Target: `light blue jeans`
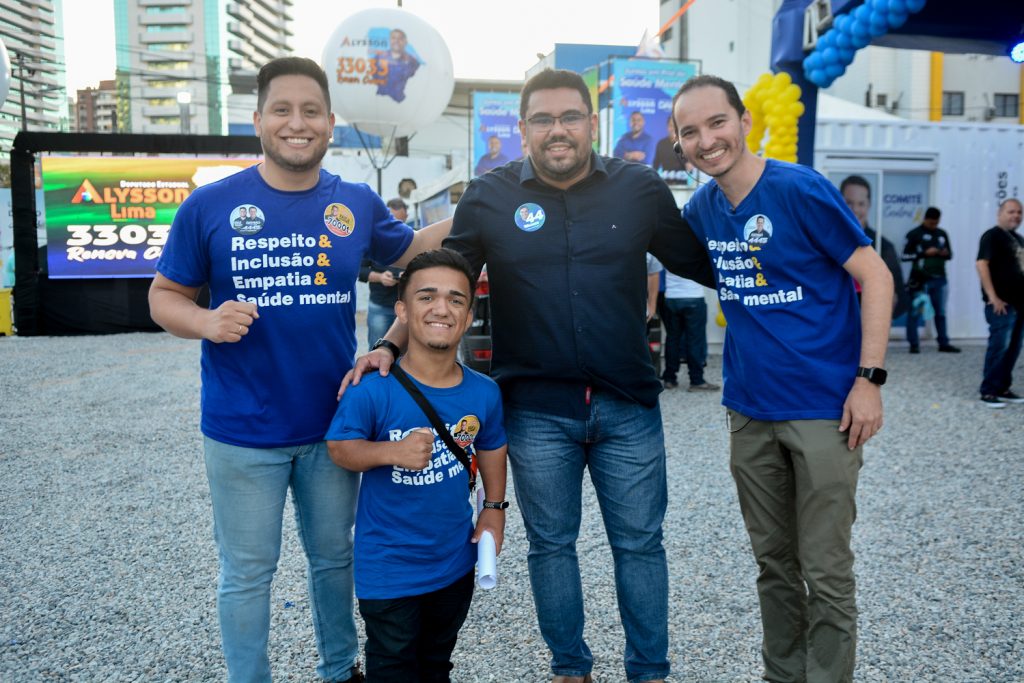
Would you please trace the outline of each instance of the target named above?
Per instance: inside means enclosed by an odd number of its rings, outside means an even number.
[[[552,670],[555,675],[582,676],[592,670],[593,657],[584,639],[584,605],[576,543],[581,522],[581,489],[584,469],[589,469],[614,559],[617,598],[626,640],[625,669],[629,681],[664,678],[669,674],[667,622],[668,608],[668,573],[661,528],[667,502],[664,438],[659,407],[648,408],[599,390],[593,394],[588,420],[578,420],[510,407],[506,409],[506,427],[516,495],[529,542],[528,565],[540,630],[552,654]]]
[[[319,658],[317,674],[327,681],[347,681],[359,653],[353,613],[352,533],[360,476],[333,464],[323,442],[287,448],[255,449],[233,446],[204,437],[205,458],[214,516],[214,529],[220,560],[217,600],[224,654],[231,683],[272,681],[267,649],[270,621],[270,590],[280,553],[283,512],[288,489],[292,488],[297,529],[308,560],[307,572],[310,603]]]
[[[368,343],[367,348],[371,348],[376,341],[384,336],[393,323],[396,318],[396,315],[393,307],[387,307],[371,302],[368,302],[367,318],[368,336]]]

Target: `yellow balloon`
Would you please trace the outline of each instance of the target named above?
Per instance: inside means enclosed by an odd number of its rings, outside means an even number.
[[[774,76],[770,73],[767,72],[760,75],[755,83],[753,87],[755,88],[761,88],[768,87],[771,83]]]
[[[774,78],[773,87],[774,88],[782,89],[792,84],[792,78],[787,72],[782,71],[775,74]]]
[[[790,113],[794,118],[798,118],[805,113],[805,105],[800,100],[790,104]]]
[[[794,102],[800,100],[801,91],[798,85],[790,83],[792,84],[786,86],[781,95],[781,99],[787,102]]]
[[[724,328],[727,324],[723,311],[719,308],[718,314],[716,316],[716,321],[717,325]]]

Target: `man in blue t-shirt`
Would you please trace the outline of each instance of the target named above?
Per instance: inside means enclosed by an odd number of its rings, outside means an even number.
[[[717,288],[727,326],[723,364],[723,403],[728,409],[732,470],[744,519],[760,571],[758,579],[766,679],[817,683],[853,680],[857,618],[851,532],[856,513],[855,496],[863,444],[882,428],[881,386],[893,295],[892,277],[835,187],[812,169],[754,156],[745,143],[753,122],[733,84],[711,75],[689,79],[673,99],[673,115],[683,155],[714,180],[697,190],[683,214],[706,247],[717,272]],[[862,284],[862,310],[858,309],[852,277]]]
[[[365,185],[349,184],[319,168],[335,128],[325,73],[314,61],[300,58],[281,58],[267,63],[258,74],[258,97],[254,123],[264,151],[263,163],[196,190],[178,209],[148,299],[153,320],[176,336],[202,340],[202,432],[220,562],[217,604],[229,681],[271,681],[267,647],[270,619],[270,586],[279,558],[283,507],[288,489],[292,490],[299,532],[307,555],[311,606],[319,655],[318,676],[334,682],[361,678],[355,665],[358,648],[352,608],[351,533],[359,476],[332,465],[323,438],[334,411],[337,385],[351,365],[355,350],[354,284],[362,257],[402,265],[417,253],[438,244],[449,226],[442,224],[416,232],[392,217],[378,196]],[[200,308],[195,300],[204,284],[210,288],[210,309]]]
[[[363,473],[355,529],[355,584],[366,629],[367,678],[376,683],[405,683],[409,681],[448,681],[452,665],[450,659],[472,598],[476,542],[489,530],[500,553],[505,520],[506,444],[500,392],[494,381],[456,362],[459,342],[472,320],[473,274],[469,264],[459,253],[443,248],[414,257],[399,280],[396,314],[409,331],[408,347],[399,364],[444,421],[453,438],[479,468],[486,496],[475,529],[468,494],[469,473],[429,425],[429,420],[404,386],[393,376],[371,375],[345,392],[326,437],[333,462],[349,470]]]
[[[638,163],[651,164],[654,157],[656,143],[652,136],[644,130],[645,122],[643,114],[638,111],[633,111],[630,117],[630,129],[620,137],[613,151],[613,156]]]

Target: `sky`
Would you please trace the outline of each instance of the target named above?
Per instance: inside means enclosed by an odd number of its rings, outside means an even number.
[[[614,4],[592,0],[404,0],[402,8],[420,17],[440,32],[451,53],[456,78],[522,79],[525,71],[536,63],[538,53],[549,54],[556,43],[580,43],[637,45],[646,29],[653,35],[658,29],[659,4],[656,0],[620,1]],[[64,0],[65,55],[69,94],[115,76],[113,0]],[[397,0],[293,0],[293,47],[295,54],[320,61],[323,47],[333,31],[344,19],[366,8],[397,8]],[[638,5],[641,9],[626,9]]]

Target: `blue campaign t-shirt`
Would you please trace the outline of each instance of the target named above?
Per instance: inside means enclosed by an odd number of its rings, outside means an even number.
[[[856,376],[861,344],[860,316],[852,278],[842,266],[858,247],[871,243],[833,185],[811,168],[769,159],[757,184],[734,210],[714,180],[697,191],[682,212],[699,238],[705,242],[716,273],[718,296],[727,322],[723,366],[723,405],[759,420],[841,419],[843,404]]]
[[[392,466],[379,467],[363,472],[355,528],[355,590],[359,599],[390,599],[424,594],[446,587],[469,572],[476,562],[475,546],[470,541],[474,530],[472,506],[469,499],[468,474],[435,431],[433,459],[426,469],[419,471]],[[412,430],[431,427],[428,418],[394,376],[382,377],[374,372],[346,390],[326,436],[328,440],[400,441]],[[497,449],[506,444],[500,390],[490,378],[462,366],[463,379],[456,387],[436,388],[416,383],[460,446],[470,453]]]
[[[381,199],[366,185],[348,183],[323,170],[316,186],[308,191],[289,192],[273,189],[253,167],[195,190],[177,212],[156,270],[169,279],[186,287],[210,286],[211,310],[228,300],[255,302],[260,316],[239,343],[202,342],[202,433],[213,439],[242,447],[267,448],[306,444],[322,440],[335,409],[338,385],[350,367],[356,350],[354,284],[364,255],[385,264],[399,259],[414,238],[411,228],[393,218]]]

